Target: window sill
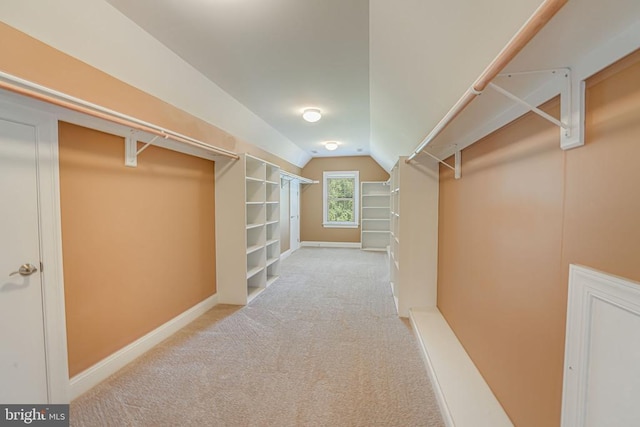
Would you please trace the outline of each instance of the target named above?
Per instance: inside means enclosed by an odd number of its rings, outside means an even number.
[[[323,227],[326,228],[349,228],[354,229],[359,227],[359,224],[343,224],[327,223],[323,223]]]

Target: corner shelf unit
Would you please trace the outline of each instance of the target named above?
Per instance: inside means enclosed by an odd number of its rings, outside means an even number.
[[[361,182],[361,247],[363,250],[386,251],[389,245],[390,217],[390,185],[386,182],[371,182]]]
[[[391,171],[390,186],[390,235],[389,256],[391,286],[399,317],[408,317],[410,308],[428,308],[435,307],[437,303],[438,199],[438,164],[433,160],[421,155],[409,163],[405,163],[406,157],[401,157]]]
[[[278,278],[280,263],[280,168],[276,165],[243,153],[238,161],[222,160],[216,162],[216,244],[217,270],[217,292],[220,303],[243,305],[248,303]]]

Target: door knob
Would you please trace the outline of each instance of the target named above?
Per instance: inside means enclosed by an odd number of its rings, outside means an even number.
[[[29,276],[34,273],[37,272],[37,268],[34,266],[30,264],[23,264],[19,269],[18,271],[13,272],[8,276],[12,276],[18,274],[19,274],[23,276]]]

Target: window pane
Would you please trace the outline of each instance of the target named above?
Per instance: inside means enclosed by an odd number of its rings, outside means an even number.
[[[353,198],[354,192],[354,184],[355,180],[352,178],[332,178],[328,180],[329,188],[328,195],[330,199],[337,198]]]
[[[330,200],[328,207],[328,221],[335,222],[354,222],[354,209],[353,200]]]

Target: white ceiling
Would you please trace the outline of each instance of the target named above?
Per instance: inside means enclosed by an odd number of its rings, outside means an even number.
[[[407,155],[531,15],[542,0],[487,0],[483,1],[417,0],[390,1],[386,0],[182,0],[106,0],[113,6],[210,79],[284,136],[312,156],[370,154],[388,170],[399,155]],[[299,117],[304,107],[319,107],[325,114],[320,122],[308,124]],[[341,143],[340,149],[332,153],[322,148],[322,141],[336,140]]]
[[[325,140],[338,140],[342,145],[338,153],[342,155],[369,154],[369,27],[368,0],[268,0],[212,0],[208,1],[142,0],[106,0],[281,133],[311,155],[330,154],[321,144]],[[309,123],[301,119],[302,109],[317,106],[323,113],[322,121]]]
[[[302,168],[312,156],[369,154],[388,171],[400,156],[410,154],[538,7],[543,0],[129,0],[1,0],[0,15],[2,21],[46,43],[221,128],[240,139],[250,142]],[[515,70],[573,65],[596,46],[631,25],[640,25],[640,0],[571,0],[507,68]],[[497,96],[488,93],[473,103],[434,143],[431,150],[444,155],[454,141],[469,140],[477,127],[509,105]],[[300,118],[301,109],[312,106],[322,109],[325,117],[313,125]],[[337,139],[342,144],[336,152],[325,151],[320,142]]]

